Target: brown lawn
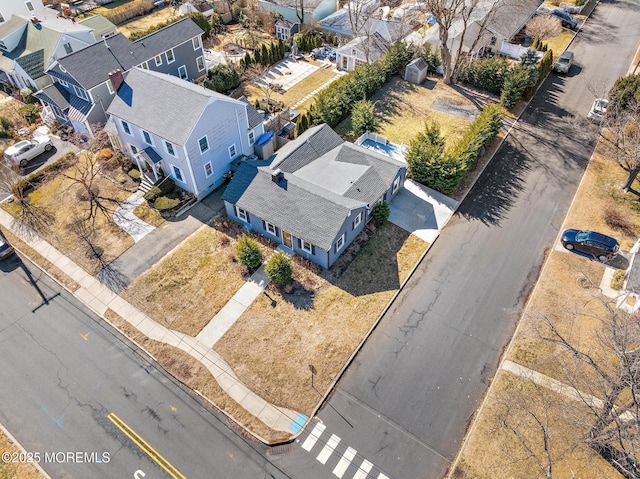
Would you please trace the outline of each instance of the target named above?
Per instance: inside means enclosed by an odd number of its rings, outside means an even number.
[[[392,224],[387,224],[373,235],[340,277],[334,279],[332,271],[324,272],[313,266],[306,267],[299,262],[294,265],[295,289],[289,294],[270,287],[267,295],[261,295],[214,347],[233,368],[234,372],[256,392],[275,404],[311,414],[320,397],[328,388],[428,246],[425,242]],[[309,364],[313,364],[317,372],[314,383],[317,392],[311,388]],[[348,257],[353,253],[347,251],[343,254]]]
[[[176,12],[175,8],[169,6],[153,11],[147,15],[140,17],[136,17],[123,23],[118,26],[118,31],[128,37],[132,34],[135,33],[143,32],[158,24],[163,23],[176,17]]]
[[[45,476],[41,474],[39,470],[31,463],[21,460],[21,455],[24,459],[24,452],[0,430],[0,451],[3,453],[8,453],[12,455],[7,460],[3,459],[0,463],[0,477],[8,479],[18,478],[21,479],[44,479]]]
[[[198,231],[187,239],[167,257],[133,281],[121,295],[158,322],[169,328],[196,336],[200,331],[240,288],[245,283],[238,264],[233,261],[236,241],[212,227],[204,225]]]

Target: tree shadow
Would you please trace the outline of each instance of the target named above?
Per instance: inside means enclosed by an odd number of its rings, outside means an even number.
[[[314,289],[304,285],[304,284],[294,279],[290,284],[283,288],[279,288],[280,297],[286,302],[292,305],[296,310],[308,311],[313,309],[316,293]],[[275,300],[272,299],[272,303],[275,307]],[[271,297],[267,294],[270,299]]]

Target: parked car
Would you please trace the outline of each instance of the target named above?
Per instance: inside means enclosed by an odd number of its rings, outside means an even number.
[[[603,262],[613,259],[618,253],[619,249],[619,245],[616,239],[600,233],[586,230],[568,229],[563,232],[561,241],[564,247],[570,251],[574,251],[593,258]]]
[[[563,27],[573,29],[577,29],[577,20],[569,14],[563,10],[559,9],[555,9],[550,14],[560,19]]]
[[[53,147],[50,136],[42,135],[44,136],[37,136],[30,140],[23,140],[7,148],[4,154],[5,159],[19,165],[21,168],[27,166],[28,162],[46,151],[50,151]]]
[[[608,104],[608,100],[606,99],[599,98],[594,100],[594,102],[587,116],[588,119],[592,121],[597,123],[601,123],[604,119],[606,115]]]
[[[573,62],[574,55],[572,51],[566,50],[559,56],[554,66],[554,70],[559,73],[563,73],[567,74],[568,73]]]
[[[5,258],[9,256],[14,252],[14,248],[1,236],[0,237],[0,260]]]

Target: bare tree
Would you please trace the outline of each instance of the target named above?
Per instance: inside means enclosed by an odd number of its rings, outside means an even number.
[[[300,26],[304,24],[305,12],[305,0],[294,0],[294,7],[296,12],[296,16],[300,22]]]
[[[527,23],[525,29],[526,34],[533,38],[538,38],[542,40],[560,35],[562,28],[561,20],[555,16],[549,15],[537,15]]]
[[[600,135],[603,140],[601,144],[604,148],[604,155],[609,158],[615,160],[620,167],[627,172],[627,178],[622,188],[625,192],[633,191],[631,187],[640,170],[640,102],[634,99],[629,102],[623,111],[608,111]]]
[[[464,52],[475,52],[481,39],[485,37],[489,27],[496,25],[507,13],[509,7],[517,8],[517,1],[512,5],[505,3],[509,0],[426,0],[422,3],[424,12],[432,14],[435,18],[439,31],[439,37],[443,70],[443,80],[445,84],[455,83],[459,71],[466,56]]]

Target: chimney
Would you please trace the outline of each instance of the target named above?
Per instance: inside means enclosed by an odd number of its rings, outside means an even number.
[[[272,181],[277,184],[278,183],[283,179],[284,179],[284,174],[279,168],[272,172]]]
[[[121,70],[119,69],[115,69],[117,70],[110,71],[108,75],[112,85],[114,91],[117,92],[124,81],[123,75]]]

